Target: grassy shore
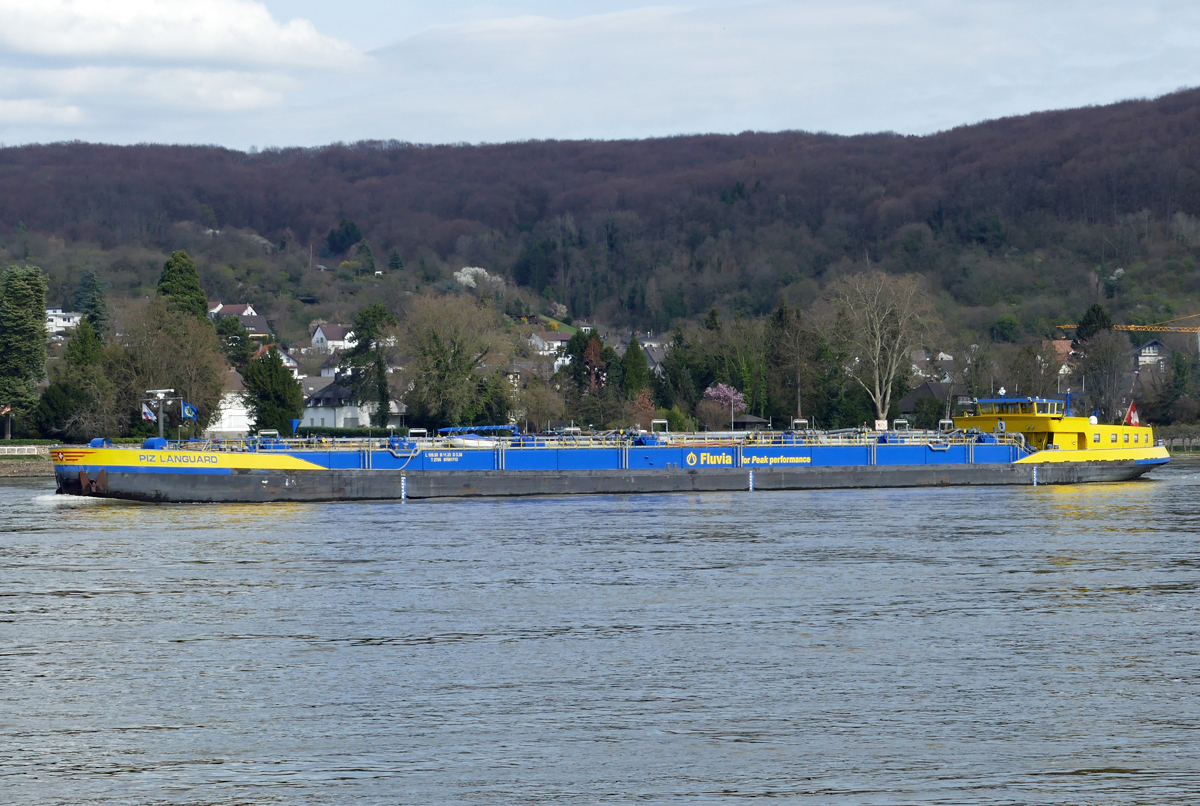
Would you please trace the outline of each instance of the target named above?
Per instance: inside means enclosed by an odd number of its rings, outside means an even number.
[[[0,478],[33,477],[53,476],[53,466],[48,456],[39,455],[0,456]]]

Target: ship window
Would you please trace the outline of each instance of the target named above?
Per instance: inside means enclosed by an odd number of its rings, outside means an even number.
[[[1124,442],[1127,443],[1130,441],[1129,438],[1129,434],[1125,432],[1124,437]]]
[[[1139,440],[1139,435],[1135,433],[1134,435],[1133,442],[1138,444]]]
[[[994,408],[993,404],[978,404],[978,413],[981,415],[986,415],[994,413]]]
[[[1100,434],[1098,433],[1094,433],[1093,436],[1093,442],[1095,443],[1099,443],[1100,441]]]
[[[1117,434],[1113,432],[1110,436],[1110,442],[1112,443],[1116,443],[1117,441]]]
[[[1036,403],[1036,414],[1049,414],[1049,404],[1043,403]]]

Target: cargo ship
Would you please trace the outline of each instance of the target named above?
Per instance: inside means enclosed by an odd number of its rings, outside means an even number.
[[[59,493],[154,502],[232,502],[390,500],[492,496],[656,493],[938,486],[1063,484],[1132,480],[1170,459],[1167,451],[1148,426],[1099,424],[1095,417],[1071,416],[1063,400],[1002,397],[976,400],[970,414],[943,422],[937,431],[915,431],[899,420],[885,428],[824,431],[806,428],[802,420],[786,431],[676,433],[666,432],[524,435],[514,426],[444,428],[432,436],[410,430],[409,436],[374,439],[281,439],[269,432],[241,441],[147,439],[140,447],[115,447],[101,438],[86,446],[57,446],[51,449]]]

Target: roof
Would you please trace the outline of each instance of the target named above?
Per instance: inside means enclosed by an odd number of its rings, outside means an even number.
[[[267,353],[271,348],[275,348],[280,355],[285,364],[294,365],[298,365],[298,361],[285,350],[277,344],[272,343],[263,345],[254,353],[253,357],[257,358]]]
[[[546,342],[558,341],[559,342],[566,342],[570,341],[570,336],[562,332],[550,331],[542,331],[534,334]]]
[[[252,305],[248,304],[223,305],[217,302],[216,312],[221,316],[246,316],[249,312],[253,311]],[[257,315],[252,313],[248,315]]]
[[[643,350],[648,357],[652,365],[659,365],[664,361],[668,351],[667,347],[658,345],[643,346]]]
[[[327,341],[345,341],[348,335],[352,334],[352,329],[347,325],[321,324],[314,333],[314,338],[318,330],[322,333]]]
[[[738,423],[747,423],[752,424],[767,423],[768,420],[749,414],[740,414],[733,418],[733,422]]]
[[[265,317],[256,315],[257,316],[242,316],[238,317],[242,325],[253,336],[266,336],[270,334],[271,330],[270,326]]]
[[[337,351],[333,351],[325,361],[320,365],[319,369],[337,368],[342,360],[342,356]]]
[[[351,397],[351,390],[337,382],[332,382],[320,389],[314,391],[305,402],[305,406],[310,407],[318,406],[335,407],[348,405]]]
[[[309,376],[301,380],[302,392],[305,397],[309,397],[331,385],[337,381],[333,377]]]
[[[915,408],[917,401],[924,399],[936,399],[942,401],[946,399],[947,395],[958,396],[965,393],[965,387],[960,384],[950,384],[934,381],[925,381],[912,390],[899,400],[897,405],[901,412],[912,412]]]
[[[241,375],[235,369],[231,368],[226,375],[223,386],[223,391],[228,392],[232,392],[243,391],[245,387]]]

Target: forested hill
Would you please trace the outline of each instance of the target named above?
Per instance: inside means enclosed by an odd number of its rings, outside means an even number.
[[[181,247],[195,253],[209,297],[264,307],[286,335],[314,316],[347,317],[365,298],[403,302],[406,292],[452,286],[451,272],[473,265],[504,275],[525,293],[508,293],[526,307],[557,299],[576,317],[661,329],[712,307],[760,315],[784,297],[802,306],[819,296],[828,279],[869,263],[928,276],[950,327],[1016,339],[1048,333],[1054,321],[1102,297],[1118,320],[1151,322],[1192,311],[1200,286],[1195,260],[1200,244],[1200,89],[1149,100],[1004,119],[923,137],[882,134],[845,137],[797,132],[686,136],[639,141],[533,142],[475,146],[421,146],[391,142],[243,153],[222,148],[144,145],[124,147],[71,143],[0,148],[0,259],[41,264],[52,276],[51,302],[65,301],[81,269],[96,266],[119,295],[140,294],[157,278],[164,254]],[[354,223],[372,249],[350,248],[327,235],[345,219]],[[373,258],[384,276],[352,271]]]

